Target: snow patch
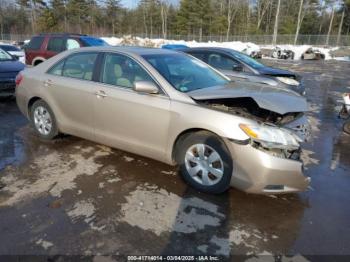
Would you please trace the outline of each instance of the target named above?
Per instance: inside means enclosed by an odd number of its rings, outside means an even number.
[[[54,245],[53,244],[53,243],[46,241],[42,239],[38,239],[40,240],[36,241],[36,244],[41,246],[42,247],[46,250]]]
[[[250,42],[233,41],[231,42],[218,42],[214,41],[204,42],[191,41],[179,40],[155,39],[135,37],[129,36],[119,37],[101,37],[104,41],[113,46],[121,45],[136,46],[142,46],[160,48],[164,45],[172,44],[177,45],[184,45],[190,47],[219,47],[232,49],[250,55],[254,52],[258,52],[262,49],[272,50],[277,46],[273,45],[262,45],[260,46],[254,43]],[[304,52],[311,47],[312,48],[317,49],[325,55],[325,60],[332,59],[331,52],[340,48],[338,47],[315,47],[311,45],[278,45],[279,48],[294,51],[294,60],[299,60]],[[345,61],[350,61],[350,57],[341,57],[333,59]]]

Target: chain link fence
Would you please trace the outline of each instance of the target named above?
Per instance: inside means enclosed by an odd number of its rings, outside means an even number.
[[[273,35],[243,35],[245,36],[230,35],[227,40],[226,36],[220,35],[221,36],[213,35],[208,36],[190,35],[168,35],[166,39],[173,40],[181,40],[190,41],[207,42],[212,41],[221,42],[232,41],[251,42],[260,45],[271,45],[273,41]],[[299,35],[297,45],[304,45],[323,46],[327,45],[327,35]],[[350,46],[350,35],[341,35],[339,39],[337,35],[330,35],[328,41],[328,46]],[[33,36],[29,34],[0,34],[0,41],[7,42],[19,42],[29,39]],[[294,44],[295,35],[278,35],[277,40],[277,45],[286,44]],[[145,38],[161,39],[164,37],[161,35],[156,35],[134,34],[133,36]],[[125,35],[118,35],[106,34],[102,36],[109,37],[112,36],[118,37],[122,37]],[[103,35],[96,35],[101,36]]]

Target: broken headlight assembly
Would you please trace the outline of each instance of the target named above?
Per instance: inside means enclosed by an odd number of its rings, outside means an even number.
[[[300,83],[296,80],[292,78],[284,77],[276,77],[279,81],[285,84],[290,85],[298,86]]]
[[[301,142],[298,137],[288,130],[274,126],[265,124],[260,125],[248,124],[240,124],[239,127],[250,137],[251,145],[255,148],[276,157],[299,160],[300,156],[300,147],[299,142]]]

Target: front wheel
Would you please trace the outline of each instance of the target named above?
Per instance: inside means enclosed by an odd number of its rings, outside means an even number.
[[[198,190],[204,192],[218,194],[224,192],[229,188],[233,169],[232,159],[226,146],[222,140],[213,134],[208,132],[197,132],[188,135],[177,145],[176,160],[179,166],[181,174],[186,182]]]
[[[31,121],[34,128],[36,132],[42,139],[49,140],[53,139],[58,134],[58,130],[55,117],[52,110],[50,108],[47,103],[42,100],[35,101],[31,108]]]

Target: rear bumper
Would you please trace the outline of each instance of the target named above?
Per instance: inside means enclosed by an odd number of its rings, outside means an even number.
[[[311,180],[310,178],[303,175],[303,165],[301,161],[279,158],[259,150],[249,145],[241,145],[231,141],[228,141],[229,149],[234,160],[234,168],[230,186],[232,186],[248,193],[267,194],[286,193],[297,192],[306,190]]]
[[[16,88],[15,92],[16,100],[17,105],[23,115],[27,117],[29,120],[28,103],[27,97],[26,94],[26,90],[22,87],[18,87],[20,88]]]

